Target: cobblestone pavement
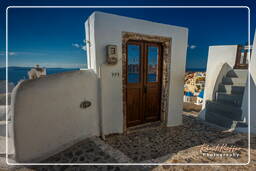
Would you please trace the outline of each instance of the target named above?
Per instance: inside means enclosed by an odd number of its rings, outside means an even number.
[[[122,135],[115,135],[107,137],[106,142],[114,148],[119,150],[129,157],[135,162],[150,162],[155,159],[163,157],[164,161],[165,157],[169,157],[175,154],[180,151],[188,148],[206,143],[207,144],[217,140],[223,138],[231,136],[236,134],[233,132],[224,132],[223,130],[216,128],[210,126],[192,116],[187,115],[183,115],[183,125],[175,127],[160,127],[150,128],[132,133],[126,136]],[[157,162],[163,162],[162,160]]]
[[[223,130],[210,126],[199,120],[195,116],[183,115],[183,125],[181,126],[167,128],[163,126],[151,126],[133,131],[127,135],[108,135],[104,141],[97,137],[87,139],[71,147],[64,151],[49,158],[42,162],[53,163],[119,163],[147,163],[152,162],[163,163],[211,163],[215,162],[222,163],[247,162],[248,156],[247,146],[248,142],[245,134],[240,134]],[[63,170],[67,171],[71,170],[154,170],[199,170],[198,167],[192,166],[117,166],[112,165],[106,166],[71,166],[65,165],[63,166],[33,166],[24,168],[17,168],[19,171],[24,170]],[[200,153],[200,147],[204,144],[214,145],[221,144],[235,145],[242,148],[240,152],[240,158],[213,158],[202,156]],[[256,152],[256,139],[254,136],[251,141],[255,141],[252,145],[252,160],[255,164]],[[230,166],[221,167],[215,166],[202,166],[202,170],[208,169],[213,170],[217,169],[220,170],[223,168],[227,170]],[[250,169],[256,165],[252,164],[247,167]],[[237,168],[243,170],[244,166],[237,166]]]
[[[89,138],[91,139],[87,139],[72,147],[68,149],[63,152],[51,157],[43,162],[48,163],[111,163],[109,162],[115,163],[119,161],[117,161],[102,150],[95,142],[97,138]]]

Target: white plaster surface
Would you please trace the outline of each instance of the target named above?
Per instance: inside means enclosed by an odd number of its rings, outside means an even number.
[[[14,114],[13,120],[14,124],[13,130],[14,132],[14,141],[16,153],[16,160],[20,162],[24,162],[36,160],[58,151],[67,144],[74,143],[79,140],[92,136],[99,135],[99,130],[97,96],[97,78],[95,74],[92,70],[87,70],[83,71],[75,71],[47,76],[39,79],[23,81],[16,88],[13,93],[12,101]],[[85,100],[92,102],[91,106],[85,109],[80,108],[80,103]]]
[[[6,119],[6,105],[0,105],[0,121],[5,121]],[[7,109],[8,113],[12,112],[10,110],[10,106],[7,106]],[[9,113],[8,117],[9,120],[11,116]]]
[[[182,124],[183,90],[188,33],[186,28],[156,23],[109,14],[98,12],[91,15],[85,24],[87,42],[88,40],[87,48],[88,64],[89,70],[83,70],[51,75],[37,79],[24,81],[17,85],[12,94],[12,98],[13,123],[14,143],[16,154],[16,160],[19,162],[31,162],[41,160],[56,152],[85,138],[93,136],[99,136],[101,131],[105,134],[116,133],[123,133],[123,128],[122,75],[122,32],[130,32],[139,33],[147,35],[168,37],[172,39],[170,73],[170,86],[169,90],[167,126],[173,126]],[[106,45],[110,44],[117,45],[118,61],[117,65],[106,65]],[[85,100],[93,102],[91,107],[84,109],[80,109],[80,103]]]
[[[88,61],[90,61],[89,67],[94,70],[100,76],[101,82],[101,101],[102,105],[101,110],[102,110],[104,133],[106,134],[123,131],[123,115],[122,92],[122,32],[130,32],[148,35],[168,37],[172,39],[171,54],[171,67],[169,97],[169,102],[168,109],[169,107],[167,125],[169,126],[173,126],[182,124],[182,120],[183,90],[185,67],[186,53],[187,49],[188,31],[186,28],[161,24],[143,20],[136,19],[99,12],[94,12],[89,18],[86,23],[87,36],[90,34],[90,47],[87,48],[87,56],[90,54]],[[109,66],[105,65],[106,61],[106,45],[110,44],[117,45],[118,63],[113,66]],[[112,77],[112,73],[119,73],[119,77]],[[90,33],[88,33],[88,28],[90,28]]]
[[[256,134],[256,104],[255,106],[256,98],[256,33],[254,37],[254,42],[252,48],[252,49],[251,59],[249,63],[250,72],[249,76],[250,82],[250,88],[249,85],[249,81],[247,81],[247,82],[244,94],[242,106],[243,116],[246,122],[248,123],[249,118],[248,117],[249,112],[248,109],[248,105],[250,102],[250,115],[251,125],[250,125],[252,134],[253,133]],[[250,89],[250,101],[248,101],[248,95]]]
[[[205,119],[205,102],[208,100],[213,100],[215,95],[214,95],[216,91],[216,84],[218,84],[221,80],[221,76],[225,75],[229,70],[229,68],[232,69],[235,63],[237,50],[237,45],[225,45],[223,46],[210,46],[209,48],[207,65],[206,78],[205,88],[204,95],[204,102],[202,106],[202,110],[200,113],[200,117],[201,119]]]

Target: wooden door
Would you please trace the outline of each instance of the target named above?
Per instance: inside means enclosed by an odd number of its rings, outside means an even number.
[[[129,41],[127,44],[127,66],[126,94],[126,108],[127,118],[126,116],[127,127],[129,127],[144,123],[149,122],[160,120],[160,104],[161,100],[162,60],[162,49],[160,44],[140,41]]]

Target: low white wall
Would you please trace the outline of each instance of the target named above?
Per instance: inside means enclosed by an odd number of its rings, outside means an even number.
[[[249,81],[247,81],[247,82],[243,99],[242,107],[241,107],[243,112],[243,116],[247,123],[248,123],[249,118],[248,117],[249,110],[248,112],[248,105],[250,102],[250,120],[251,125],[250,125],[252,134],[253,133],[256,134],[256,105],[254,105],[256,101],[256,35],[255,33],[254,40],[254,41],[252,49],[251,59],[249,63],[249,68],[250,72],[249,76],[250,82],[250,87],[247,85],[249,85]],[[248,95],[250,89],[250,100],[248,103]]]
[[[0,105],[0,121],[6,121],[6,106],[7,108],[7,112],[10,113],[11,111],[10,110],[10,106],[8,105],[9,106],[4,105]],[[8,115],[8,120],[10,120],[10,115]]]
[[[82,71],[75,71],[51,75],[35,80],[27,80],[20,83],[15,89],[12,96],[12,109],[14,114],[13,119],[14,127],[13,127],[15,151],[16,151],[16,160],[20,162],[30,162],[36,160],[40,160],[62,149],[67,146],[87,137],[99,135],[99,125],[97,85],[98,80],[96,74],[91,70],[84,70]],[[80,108],[80,103],[85,100],[91,101],[92,105],[86,109]]]
[[[237,49],[237,45],[226,45],[224,46],[210,46],[209,48],[207,66],[206,75],[206,79],[204,95],[204,102],[202,107],[202,111],[200,113],[200,118],[205,119],[205,102],[208,100],[213,100],[215,95],[214,95],[216,91],[216,82],[217,84],[221,81],[218,79],[220,75],[224,75],[229,71],[228,67],[232,68],[234,66],[236,58]]]
[[[95,12],[90,16],[85,25],[87,33],[86,35],[91,35],[87,38],[91,44],[87,48],[87,55],[90,59],[88,60],[90,64],[88,66],[96,72],[101,78],[101,89],[103,125],[105,134],[120,132],[123,132],[123,118],[122,85],[122,32],[132,32],[147,35],[160,36],[172,38],[172,44],[170,52],[171,56],[170,73],[171,82],[170,80],[169,99],[169,108],[167,125],[170,126],[178,125],[182,124],[183,89],[184,81],[185,67],[186,53],[187,49],[188,31],[186,28],[157,23],[115,15],[99,12]],[[110,44],[117,45],[118,62],[116,65],[110,66],[105,65],[106,61],[106,45]],[[112,77],[112,73],[119,73],[119,77]],[[100,74],[100,70],[102,70],[102,74]]]

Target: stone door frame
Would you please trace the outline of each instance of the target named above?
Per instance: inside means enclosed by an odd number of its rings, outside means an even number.
[[[122,80],[123,100],[123,129],[125,134],[127,131],[126,119],[127,115],[126,111],[126,85],[127,81],[126,70],[127,70],[126,66],[127,64],[126,45],[129,40],[134,40],[147,41],[152,42],[161,43],[163,49],[162,57],[163,55],[162,72],[162,81],[161,102],[161,107],[160,120],[161,122],[166,124],[167,117],[168,111],[169,86],[170,82],[170,74],[171,54],[171,43],[172,39],[167,37],[158,36],[152,35],[148,35],[136,33],[128,32],[122,32]]]

